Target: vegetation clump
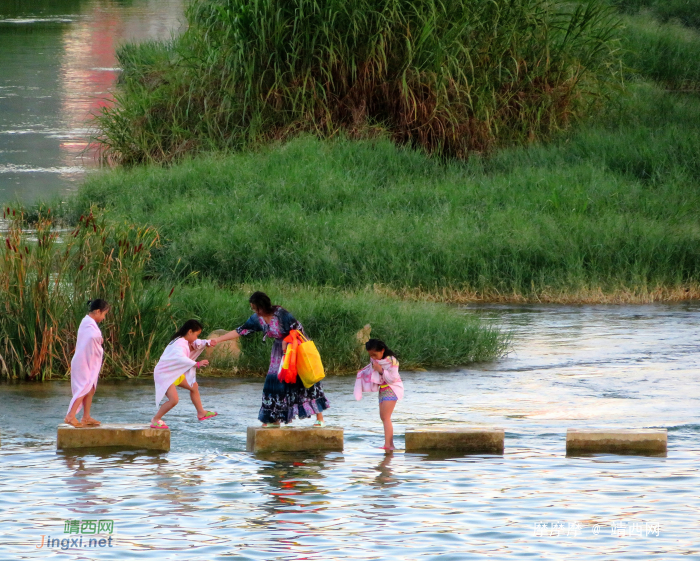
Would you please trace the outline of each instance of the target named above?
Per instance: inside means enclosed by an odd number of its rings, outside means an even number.
[[[117,55],[123,71],[113,104],[98,117],[99,139],[105,159],[120,163],[166,162],[200,151],[236,149],[306,131],[328,138],[342,131],[354,138],[383,133],[398,143],[421,147],[425,152],[459,158],[497,146],[543,138],[564,127],[602,93],[618,71],[616,29],[619,23],[609,7],[598,0],[574,3],[558,0],[263,0],[196,0],[187,10],[189,29],[174,41],[124,45]]]
[[[21,209],[7,207],[2,214],[9,223],[0,252],[0,377],[39,379],[68,372],[80,322],[87,312],[87,300],[98,297],[106,299],[112,307],[102,328],[105,341],[105,370],[110,373],[138,375],[157,351],[154,347],[169,330],[172,320],[168,310],[168,294],[159,286],[150,285],[144,278],[145,269],[160,238],[155,229],[112,220],[94,208],[78,219],[75,228],[64,231],[49,209],[41,209],[32,218],[31,225]]]

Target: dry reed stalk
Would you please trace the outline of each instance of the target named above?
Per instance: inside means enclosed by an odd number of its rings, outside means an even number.
[[[622,287],[612,290],[607,290],[597,287],[569,290],[543,290],[533,294],[511,293],[500,293],[494,290],[488,291],[477,291],[466,289],[444,288],[429,290],[418,288],[410,288],[394,289],[376,284],[371,289],[376,293],[411,301],[435,302],[461,304],[507,303],[526,304],[538,303],[557,304],[611,304],[626,305],[661,303],[670,303],[700,300],[700,284],[691,284],[687,286],[668,287],[659,286],[652,288],[636,288]]]
[[[127,374],[144,369],[143,361],[150,361],[150,349],[155,337],[168,328],[171,319],[167,311],[167,295],[156,293],[144,283],[144,272],[150,260],[151,251],[160,241],[156,230],[108,220],[105,214],[94,209],[82,217],[72,231],[64,232],[52,217],[50,209],[41,209],[31,228],[21,209],[5,208],[3,217],[11,222],[1,251],[0,264],[0,333],[3,343],[3,376],[38,379],[65,374],[69,369],[78,325],[85,314],[88,299],[100,297],[111,303],[110,313],[104,325],[106,364]],[[149,317],[149,325],[143,326],[143,314]],[[148,341],[145,351],[142,343]]]

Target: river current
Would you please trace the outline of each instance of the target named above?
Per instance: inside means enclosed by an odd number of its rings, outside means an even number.
[[[326,420],[345,429],[344,452],[253,455],[245,452],[245,428],[256,421],[263,379],[199,378],[205,407],[220,412],[212,421],[197,422],[192,405],[184,399],[166,419],[172,430],[172,450],[165,455],[137,452],[65,454],[55,451],[56,425],[61,421],[70,398],[69,382],[0,384],[0,559],[36,559],[52,556],[68,559],[455,559],[685,559],[699,557],[700,485],[698,436],[700,304],[631,306],[485,306],[468,309],[514,332],[514,347],[508,356],[493,363],[440,372],[402,372],[407,394],[394,413],[398,451],[385,455],[375,395],[354,401],[352,376],[327,379],[324,386],[332,405]],[[451,457],[406,453],[402,449],[405,428],[428,425],[496,426],[506,429],[505,455]],[[568,427],[667,427],[670,440],[667,457],[604,455],[566,457],[565,436]],[[93,414],[104,422],[148,422],[154,410],[152,380],[100,381]],[[70,521],[112,521],[112,546],[81,548],[39,547],[44,540],[79,536],[64,532]]]

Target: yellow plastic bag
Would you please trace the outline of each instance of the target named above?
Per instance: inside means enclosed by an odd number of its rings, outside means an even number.
[[[324,369],[321,360],[320,355],[314,343],[302,336],[302,342],[297,348],[297,373],[305,387],[308,388],[321,380],[325,377]]]

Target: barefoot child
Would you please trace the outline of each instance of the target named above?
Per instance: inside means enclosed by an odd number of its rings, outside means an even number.
[[[156,407],[160,404],[163,397],[167,396],[168,400],[161,406],[151,422],[151,428],[169,428],[161,419],[166,413],[176,406],[179,400],[176,385],[189,391],[192,402],[197,411],[197,416],[200,421],[215,417],[217,413],[203,409],[196,379],[196,369],[209,365],[208,359],[199,362],[195,360],[211,341],[197,339],[202,330],[202,325],[196,320],[191,319],[185,322],[183,326],[175,333],[156,366],[154,372],[154,377],[156,389]]]
[[[376,339],[369,339],[365,346],[371,360],[370,365],[358,373],[358,381],[356,385],[356,398],[358,393],[358,383],[360,398],[362,391],[379,391],[379,402],[380,418],[384,424],[385,443],[382,448],[386,450],[394,450],[393,435],[393,426],[391,417],[397,401],[403,398],[404,392],[403,384],[398,371],[399,363],[392,352],[383,341]],[[370,374],[369,378],[370,386],[368,387],[362,373]]]
[[[92,398],[95,392],[103,356],[103,336],[97,324],[103,321],[109,310],[109,305],[105,300],[95,299],[88,302],[88,313],[79,325],[75,352],[71,362],[71,387],[73,396],[64,422],[78,428],[89,426],[99,426],[100,422],[91,417],[90,413]],[[84,407],[82,422],[78,421],[75,416]]]

